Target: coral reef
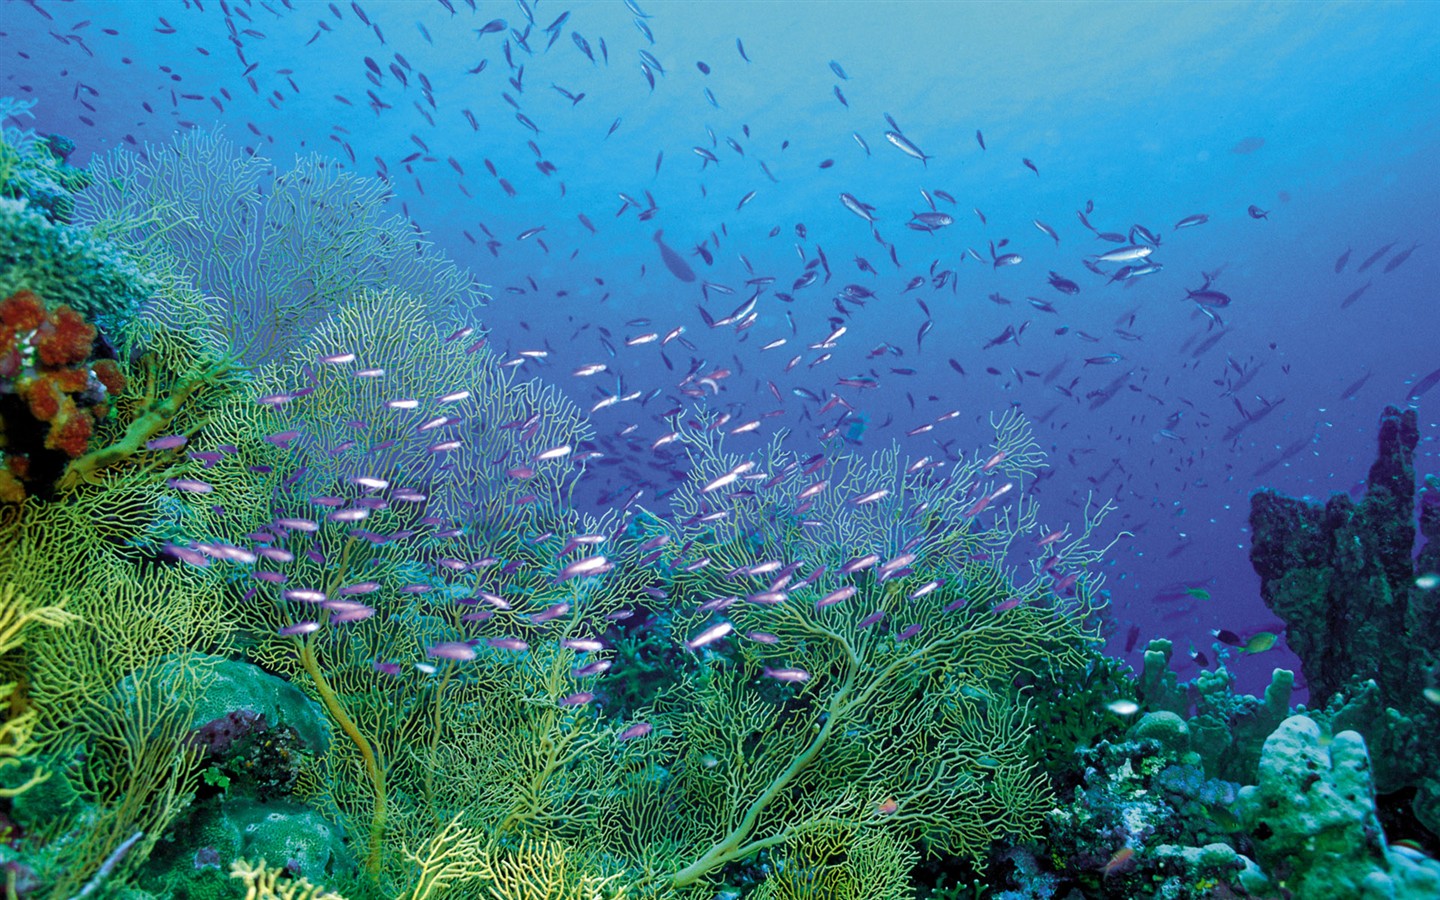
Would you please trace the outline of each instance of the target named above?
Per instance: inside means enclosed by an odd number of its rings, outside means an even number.
[[[246,156],[220,135],[192,130],[171,145],[147,147],[143,155],[120,152],[93,161],[94,186],[78,198],[76,222],[126,248],[135,259],[145,261],[147,275],[168,286],[160,292],[168,295],[156,314],[177,327],[204,329],[211,344],[251,366],[283,360],[303,336],[364,291],[395,290],[423,300],[437,316],[468,312],[488,300],[473,277],[425,242],[406,218],[385,211],[388,190],[382,181],[358,176],[317,155],[297,160],[292,169],[277,173],[274,163],[260,156]]]
[[[1153,642],[1137,679],[1100,653],[1107,503],[1087,505],[1073,534],[1044,522],[1029,490],[1045,461],[1028,423],[1013,410],[995,418],[992,445],[941,464],[833,446],[806,459],[772,444],[738,454],[703,410],[675,427],[692,472],[663,514],[630,501],[593,518],[569,505],[590,426],[561,392],[500,361],[465,315],[484,300],[475,281],[383,211],[384,187],[311,158],[280,174],[210,134],[98,163],[94,181],[63,164],[64,145],[11,127],[0,145],[0,355],[6,425],[21,406],[58,460],[41,478],[31,449],[0,512],[0,653],[0,813],[11,830],[0,861],[22,896],[67,898],[85,891],[141,900],[313,900],[474,897],[502,900],[903,900],[927,865],[965,879],[928,897],[1161,897],[1437,891],[1435,865],[1383,840],[1363,741],[1351,733],[1320,737],[1358,719],[1414,760],[1375,765],[1378,783],[1417,786],[1433,651],[1350,671],[1341,618],[1320,618],[1309,641],[1290,631],[1313,684],[1337,698],[1316,724],[1289,715],[1290,673],[1277,672],[1263,698],[1238,697],[1224,664],[1183,685],[1169,669],[1170,644]],[[1317,512],[1297,502],[1257,498],[1257,555],[1271,603],[1307,616],[1341,592],[1410,626],[1432,610],[1400,548],[1412,485],[1413,420],[1394,414],[1366,503]],[[1440,504],[1422,498],[1421,533],[1440,532]]]
[[[1431,479],[1420,493],[1418,532],[1425,542],[1416,556],[1417,506],[1413,457],[1418,438],[1416,412],[1387,407],[1380,420],[1377,457],[1369,472],[1365,497],[1358,504],[1343,494],[1332,495],[1323,506],[1263,490],[1251,498],[1252,562],[1262,581],[1262,598],[1287,623],[1287,641],[1300,657],[1314,707],[1326,710],[1335,730],[1354,729],[1363,735],[1375,758],[1376,789],[1382,794],[1382,810],[1409,807],[1428,832],[1427,841],[1434,847],[1440,831],[1440,723],[1430,699],[1440,677],[1440,636],[1432,626],[1440,609],[1440,593],[1423,574],[1440,572],[1440,486]]]
[[[0,98],[0,123],[6,123],[0,141],[0,297],[28,289],[55,306],[65,305],[109,331],[120,326],[155,287],[128,254],[83,228],[70,225],[79,192],[93,184],[89,173],[66,165],[56,151],[58,140],[43,138],[17,124],[28,115],[31,104]]]
[[[237,859],[230,866],[230,877],[241,879],[246,889],[245,900],[346,900],[342,896],[311,883],[305,878],[293,879],[285,875],[283,869],[278,867],[273,868],[266,866],[266,860],[262,858],[256,864],[244,859]]]

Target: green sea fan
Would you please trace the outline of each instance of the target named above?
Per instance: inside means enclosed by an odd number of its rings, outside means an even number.
[[[997,436],[990,450],[946,465],[929,459],[902,460],[897,446],[868,455],[847,454],[836,448],[808,459],[784,449],[781,434],[753,456],[727,451],[722,432],[708,429],[684,430],[678,437],[691,460],[691,477],[673,493],[671,537],[678,543],[711,533],[721,544],[737,536],[765,533],[792,558],[837,565],[845,560],[831,558],[846,551],[894,554],[911,541],[925,540],[936,553],[943,549],[960,556],[983,552],[998,555],[1014,536],[1035,529],[1035,505],[1022,495],[1013,512],[1001,512],[1005,528],[980,527],[972,510],[983,495],[1007,484],[1021,488],[1046,464],[1027,421],[1013,410],[992,423]],[[742,477],[723,487],[706,491],[714,480],[748,465]],[[723,518],[707,521],[706,515],[724,509]]]
[[[249,366],[284,359],[296,340],[364,290],[394,288],[423,299],[429,309],[469,311],[487,300],[474,278],[424,241],[405,218],[385,212],[388,191],[383,182],[342,171],[336,164],[316,155],[300,159],[284,173],[261,156],[242,156],[234,145],[215,133],[192,131],[168,146],[147,147],[143,156],[121,150],[92,162],[96,184],[81,196],[76,219],[138,256],[154,261],[155,276],[195,286],[198,294],[171,295],[163,310],[188,327],[203,321],[215,342]]]
[[[437,315],[426,301],[394,290],[358,292],[286,352],[283,363],[264,368],[256,386],[257,396],[306,392],[279,407],[277,418],[302,432],[306,447],[306,482],[321,492],[333,491],[359,477],[376,477],[418,488],[427,495],[427,511],[463,522],[475,521],[494,533],[516,528],[530,519],[552,517],[568,498],[578,472],[569,451],[593,434],[583,414],[559,389],[538,380],[524,380],[469,338],[453,338],[464,330],[455,316]],[[329,365],[320,359],[353,352],[354,360]],[[554,459],[536,460],[546,450],[560,453]]]

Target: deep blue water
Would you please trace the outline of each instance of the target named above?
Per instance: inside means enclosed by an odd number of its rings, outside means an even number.
[[[594,413],[601,450],[619,465],[593,465],[584,483],[585,502],[602,503],[644,487],[652,505],[682,469],[649,446],[662,433],[686,372],[732,369],[708,407],[762,425],[727,445],[756,448],[782,428],[807,453],[832,429],[863,451],[899,441],[911,457],[968,452],[986,440],[988,416],[1015,404],[1036,420],[1053,469],[1034,486],[1048,521],[1077,520],[1088,495],[1120,504],[1108,527],[1125,532],[1107,567],[1118,653],[1130,627],[1165,636],[1210,652],[1208,630],[1272,628],[1248,562],[1247,496],[1260,485],[1311,496],[1362,490],[1383,405],[1419,405],[1422,434],[1417,469],[1437,472],[1435,391],[1411,400],[1413,383],[1440,367],[1439,274],[1440,6],[1433,4],[1204,3],[643,3],[648,40],[625,3],[403,2],[190,2],[4,2],[0,9],[0,94],[37,100],[35,127],[74,138],[79,165],[95,154],[167,141],[179,128],[223,126],[229,138],[285,166],[299,153],[321,152],[366,175],[386,174],[400,209],[491,289],[492,303],[472,313],[504,353],[547,348],[550,356],[527,365],[589,407],[608,394],[659,392]],[[1119,245],[1099,239],[1076,216],[1090,206],[1095,230],[1128,234],[1137,223],[1159,236],[1156,273],[1110,283],[1082,261]],[[1283,648],[1233,663],[1250,689],[1294,658]],[[750,328],[707,328],[697,307],[721,320],[767,278]],[[699,276],[687,284],[669,272],[652,237],[657,229]],[[1231,297],[1214,322],[1185,297],[1204,284]],[[626,345],[626,338],[681,327],[690,343]],[[927,160],[913,159],[886,140],[887,114]],[[955,221],[930,233],[906,225],[933,206]],[[874,207],[875,229],[840,203],[843,191]],[[839,325],[848,328],[823,364],[811,348]],[[830,276],[793,288],[823,249]],[[834,301],[848,283],[874,292],[864,305]],[[585,362],[606,362],[610,373],[586,380],[569,373]],[[1079,283],[1072,297],[1046,283],[1052,270]],[[923,434],[905,435],[953,409],[961,414]],[[648,86],[640,50],[664,66]],[[1020,253],[1020,264],[995,268],[992,254]],[[854,408],[817,412],[833,393]],[[544,27],[569,11],[552,47]],[[1019,343],[984,344],[1023,325]],[[871,390],[838,385],[856,377],[876,380]],[[1362,261],[1393,244],[1365,273]],[[1208,222],[1176,230],[1193,213]],[[476,36],[493,19],[506,29]]]

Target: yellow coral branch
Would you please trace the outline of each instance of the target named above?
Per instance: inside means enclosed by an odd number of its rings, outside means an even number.
[[[121,438],[110,445],[90,452],[70,462],[56,485],[63,490],[73,490],[82,483],[97,484],[102,471],[116,466],[142,451],[147,442],[165,429],[192,393],[219,379],[232,370],[232,364],[222,362],[211,366],[183,380],[163,399],[147,404],[147,410],[132,421]]]
[[[419,866],[419,876],[414,886],[403,896],[401,900],[428,900],[433,894],[444,891],[454,883],[479,879],[485,867],[484,836],[478,829],[462,828],[459,823],[462,815],[457,815],[438,833],[432,838],[419,854],[403,848],[404,857]]]
[[[282,876],[283,871],[280,867],[268,868],[263,858],[255,865],[243,859],[237,859],[231,864],[230,877],[242,879],[247,889],[245,900],[346,900],[343,896],[311,883],[303,877],[295,881]]]
[[[64,627],[80,618],[63,610],[62,604],[26,610],[27,602],[11,583],[0,590],[0,657],[24,645],[24,629],[33,624],[42,624],[51,627]],[[33,736],[39,718],[37,710],[29,709],[10,717],[0,724],[0,770],[19,766],[21,758],[32,753],[35,747]],[[0,798],[14,798],[50,777],[50,772],[38,771],[20,786],[0,788]],[[0,686],[0,699],[10,700],[12,708],[19,683],[11,682]]]

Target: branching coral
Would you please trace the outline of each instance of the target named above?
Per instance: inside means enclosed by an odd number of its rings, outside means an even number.
[[[913,895],[910,878],[919,856],[890,830],[872,827],[864,829],[842,828],[817,829],[794,841],[777,864],[775,874],[765,880],[754,893],[755,900],[909,900]]]
[[[626,887],[615,883],[622,877],[618,874],[603,876],[586,872],[576,862],[575,855],[563,845],[552,841],[525,841],[513,849],[492,848],[481,858],[478,874],[486,889],[487,900],[626,900],[630,895]]]
[[[0,670],[13,679],[0,686],[0,700],[8,705],[10,712],[0,724],[0,772],[21,765],[21,760],[38,749],[33,735],[40,718],[40,710],[30,705],[29,700],[20,691],[20,679],[26,674],[11,655],[26,645],[27,634],[36,624],[62,630],[76,621],[76,616],[63,610],[63,604],[40,607],[35,606],[10,583],[0,589]],[[12,787],[0,788],[0,798],[13,798],[50,777],[49,771],[38,771],[23,783]]]
[[[55,896],[67,897],[102,869],[113,870],[116,881],[134,871],[186,808],[198,782],[201,750],[187,740],[192,726],[192,709],[200,679],[199,672],[183,671],[172,679],[156,667],[135,671],[115,687],[105,702],[86,706],[68,726],[84,752],[75,756],[69,775],[82,797],[97,810],[94,814],[63,817],[57,824],[56,835],[67,833],[52,872]],[[129,841],[135,848],[114,861],[116,850]]]
[[[591,435],[579,409],[554,387],[520,380],[486,349],[475,347],[458,321],[436,316],[421,299],[393,291],[358,293],[286,354],[285,363],[265,370],[256,389],[259,395],[296,396],[280,408],[281,417],[307,451],[308,480],[326,490],[361,476],[381,477],[416,487],[426,493],[429,513],[482,522],[494,532],[515,528],[538,510],[546,514],[562,506],[576,473],[568,450]],[[554,458],[536,459],[548,450]]]
[[[612,760],[632,780],[605,807],[605,825],[595,843],[628,858],[645,860],[647,886],[682,888],[708,883],[726,866],[793,843],[817,831],[883,826],[922,841],[927,851],[979,858],[993,838],[1033,836],[1050,801],[1047,783],[1025,749],[1030,730],[1026,700],[1013,686],[1015,675],[1057,662],[1078,666],[1095,637],[1096,580],[1056,577],[1054,564],[1031,564],[1027,583],[1017,584],[1003,554],[1038,525],[1032,505],[981,525],[976,507],[996,489],[909,484],[892,457],[818,464],[813,472],[771,453],[759,461],[711,457],[707,447],[699,455],[689,521],[669,526],[649,517],[637,523],[636,536],[668,597],[670,635],[694,654],[687,673],[638,714],[654,733],[615,752]],[[854,473],[814,526],[826,538],[796,539],[794,530],[760,516],[754,527],[736,527],[719,515],[782,485],[805,492],[794,476],[819,479],[824,464]],[[1100,507],[1077,538],[1060,541],[1072,563],[1097,557],[1089,540],[1108,507]],[[1027,457],[1024,427],[1005,423],[1015,458]],[[970,467],[971,477],[998,468],[997,452]],[[936,515],[935,532],[909,524]],[[941,522],[960,522],[961,541]],[[754,476],[753,488],[727,474]]]
[[[140,256],[161,259],[157,277],[195,287],[199,292],[170,297],[164,312],[186,322],[204,321],[216,346],[226,347],[249,365],[284,359],[297,336],[309,332],[334,310],[365,290],[394,288],[425,298],[432,311],[469,310],[484,301],[472,277],[420,239],[405,218],[385,213],[386,185],[346,172],[317,156],[299,160],[293,169],[279,174],[270,162],[258,156],[243,157],[232,144],[216,135],[195,131],[166,147],[147,147],[144,156],[120,152],[92,163],[96,185],[82,196],[77,219]]]
[[[241,879],[246,888],[245,900],[345,900],[342,896],[311,883],[306,878],[294,879],[287,877],[281,867],[268,867],[264,858],[255,863],[242,859],[233,861],[230,870],[231,877]]]
[[[567,452],[585,435],[578,412],[550,388],[517,382],[490,357],[427,318],[426,306],[400,293],[361,293],[281,364],[264,369],[254,390],[271,410],[266,440],[284,453],[289,477],[265,504],[269,518],[236,550],[255,559],[254,569],[218,566],[238,600],[232,611],[250,632],[255,660],[301,685],[321,703],[344,738],[331,746],[328,777],[305,777],[302,784],[316,801],[337,808],[358,833],[368,833],[367,870],[391,884],[403,875],[399,849],[430,835],[446,812],[482,801],[455,788],[464,784],[512,787],[493,809],[499,830],[575,812],[584,797],[561,801],[569,782],[558,779],[598,737],[571,730],[584,714],[559,702],[576,691],[575,652],[555,643],[568,637],[591,637],[635,586],[633,578],[561,580],[561,569],[615,529],[615,523],[588,522],[564,509],[561,497],[574,476]],[[513,750],[505,767],[454,749],[480,720]],[[528,758],[522,746],[535,738],[543,750]],[[588,534],[590,543],[568,543],[574,534]]]

